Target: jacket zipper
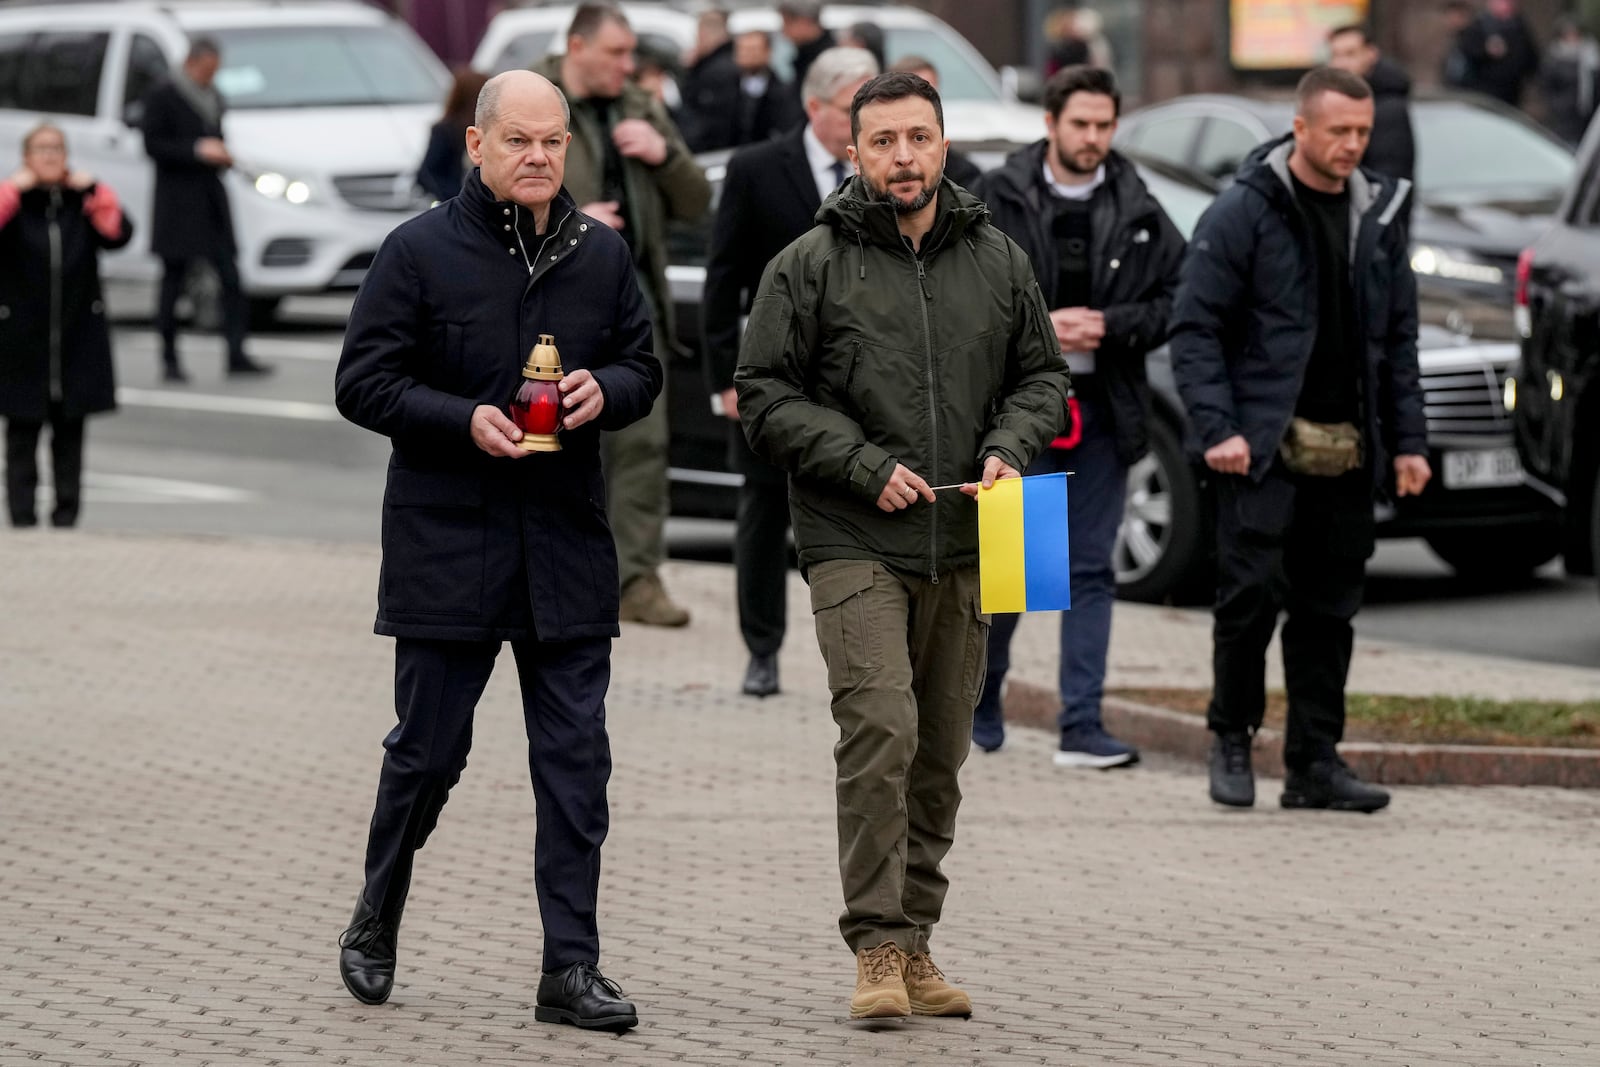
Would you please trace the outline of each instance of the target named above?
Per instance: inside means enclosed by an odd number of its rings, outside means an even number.
[[[542,261],[545,250],[551,240],[558,236],[573,213],[569,210],[558,223],[549,229],[544,240],[541,244],[536,259],[528,261],[528,268],[529,278],[524,290],[523,301],[527,298],[528,294],[537,278],[536,273],[536,265]],[[521,233],[519,224],[516,228],[519,242],[526,261],[527,259],[525,246],[521,244]],[[519,216],[514,214],[514,225],[520,221]],[[521,211],[519,206],[516,210]]]
[[[924,333],[931,438],[929,475],[937,480],[939,475],[938,458],[938,426],[936,389],[936,376],[934,370],[934,355],[928,306],[929,298],[925,282],[925,260],[913,253],[921,299],[919,303]],[[938,550],[938,520],[937,501],[934,502],[930,532],[930,582],[934,585],[940,583],[937,574]]]
[[[59,210],[62,201],[59,189],[52,189],[47,211],[50,263],[49,393],[52,403],[59,403],[63,400],[61,354],[62,324],[61,325],[63,256],[59,217]]]

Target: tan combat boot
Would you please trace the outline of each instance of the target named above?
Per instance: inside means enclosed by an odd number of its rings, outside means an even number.
[[[857,951],[858,983],[850,1006],[850,1017],[854,1019],[901,1017],[908,1015],[910,1010],[904,976],[907,957],[897,945],[890,941],[886,941],[876,947]]]
[[[911,1012],[918,1015],[941,1016],[970,1016],[972,1012],[971,1000],[964,991],[949,984],[927,952],[919,952],[909,957],[905,972],[905,980]]]
[[[620,620],[667,627],[682,627],[690,622],[690,613],[672,600],[666,591],[658,575],[652,572],[638,576],[630,581],[622,591],[619,614]]]

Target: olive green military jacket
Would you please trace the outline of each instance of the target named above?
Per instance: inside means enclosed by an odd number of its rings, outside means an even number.
[[[879,511],[876,501],[899,461],[933,486],[978,480],[986,456],[998,456],[1020,472],[1066,424],[1070,378],[1030,262],[1014,241],[989,223],[987,207],[948,180],[940,186],[936,219],[917,254],[900,232],[892,205],[869,201],[858,177],[833,194],[818,210],[816,226],[770,262],[754,300],[735,376],[742,425],[753,449],[789,473],[794,531],[802,565],[838,558],[872,559],[906,572],[933,575],[977,560],[977,505],[954,489],[895,513]]]

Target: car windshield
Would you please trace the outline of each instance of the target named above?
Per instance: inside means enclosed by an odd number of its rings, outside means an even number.
[[[1576,170],[1575,158],[1566,148],[1522,122],[1478,106],[1458,101],[1423,101],[1413,105],[1414,127],[1417,144],[1417,185],[1427,196],[1447,199],[1456,194],[1479,192],[1486,189],[1544,192],[1566,189]]]
[[[291,26],[269,28],[225,29],[209,34],[219,44],[223,63],[214,82],[231,109],[250,109],[440,103],[445,85],[416,42],[392,26]]]
[[[1214,199],[1213,193],[1176,181],[1141,166],[1140,174],[1149,189],[1185,240],[1189,240],[1200,217]]]

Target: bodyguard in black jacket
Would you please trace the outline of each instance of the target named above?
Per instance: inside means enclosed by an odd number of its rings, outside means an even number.
[[[396,934],[416,851],[426,839],[467,760],[473,714],[503,641],[511,642],[521,683],[538,817],[534,872],[546,945],[536,1018],[611,1030],[636,1025],[634,1009],[599,975],[596,915],[600,850],[608,825],[605,789],[611,766],[604,717],[611,638],[619,633],[617,563],[606,514],[598,435],[643,418],[663,385],[649,322],[626,244],[618,233],[581,213],[561,185],[569,133],[565,101],[547,80],[526,70],[497,75],[485,88],[466,144],[475,168],[458,196],[394,230],[379,251],[353,309],[336,378],[336,404],[348,419],[393,441],[384,505],[377,633],[395,636],[397,725],[387,739],[361,897],[341,944],[341,976],[358,1000],[381,1004],[393,985]],[[504,409],[520,383],[523,362],[541,334],[553,334],[566,374],[560,452],[526,453]]]
[[[1190,419],[1193,447],[1216,474],[1219,589],[1215,610],[1214,694],[1208,720],[1217,737],[1212,753],[1211,796],[1221,804],[1249,807],[1255,799],[1249,745],[1265,711],[1264,657],[1282,608],[1289,616],[1282,635],[1289,701],[1283,806],[1373,811],[1388,803],[1388,794],[1358,781],[1336,756],[1345,720],[1344,691],[1353,638],[1351,622],[1361,603],[1365,561],[1373,550],[1373,494],[1389,484],[1401,495],[1421,492],[1430,476],[1416,345],[1417,298],[1403,226],[1397,224],[1410,184],[1357,168],[1373,125],[1372,92],[1364,80],[1346,71],[1320,67],[1300,82],[1294,134],[1258,148],[1199,222],[1184,264],[1172,325],[1173,370]],[[1317,465],[1309,445],[1327,441]]]
[[[1072,610],[1062,616],[1058,766],[1103,768],[1137,761],[1137,751],[1104,732],[1100,709],[1115,587],[1113,556],[1128,468],[1147,452],[1150,402],[1145,363],[1146,352],[1163,342],[1185,242],[1129,162],[1109,147],[1120,111],[1120,93],[1109,71],[1074,65],[1054,74],[1044,90],[1047,138],[1011,155],[1001,168],[980,179],[977,192],[989,205],[993,223],[1026,250],[1048,305],[1058,341],[1072,371],[1074,424],[1065,438],[1035,459],[1027,474],[1073,471],[1069,504]],[[1000,692],[1009,663],[1009,646],[1019,615],[997,614],[990,629],[987,678],[974,717],[974,742],[991,752],[1004,742]]]

